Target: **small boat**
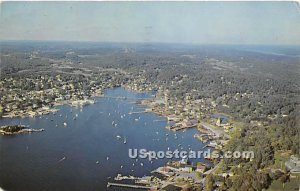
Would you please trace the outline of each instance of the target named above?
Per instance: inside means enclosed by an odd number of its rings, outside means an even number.
[[[99,161],[96,161],[96,164],[99,164]]]
[[[109,157],[107,157],[106,160],[109,160]]]
[[[145,164],[141,163],[139,164],[142,166]]]
[[[62,124],[65,126],[67,126],[67,123],[65,122]]]
[[[124,139],[124,144],[126,144],[127,143],[126,136]]]
[[[136,118],[135,121],[136,121],[140,120]]]
[[[67,158],[65,157],[64,157],[57,162],[61,162]]]

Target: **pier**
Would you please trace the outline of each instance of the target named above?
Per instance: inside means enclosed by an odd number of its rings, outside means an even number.
[[[136,112],[129,112],[129,115],[136,114],[147,113],[147,111],[140,111]]]
[[[135,185],[130,184],[114,183],[108,182],[107,185],[107,187],[115,186],[116,187],[133,188],[136,189],[151,189],[153,188],[149,186]]]
[[[148,100],[152,98],[150,98],[146,99],[148,98],[132,98],[124,97],[116,96],[118,97],[110,96],[100,96],[104,98],[115,99],[119,99],[123,100],[121,99],[126,100]]]

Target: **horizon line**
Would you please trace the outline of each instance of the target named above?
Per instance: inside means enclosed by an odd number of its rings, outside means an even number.
[[[31,39],[27,40],[23,39],[0,39],[0,42],[38,42],[36,43],[41,42],[55,43],[53,42],[60,43],[82,43],[109,44],[143,44],[147,45],[156,44],[160,44],[187,45],[197,46],[206,45],[225,45],[238,46],[242,45],[251,46],[300,46],[300,44],[278,44],[276,43],[272,44],[268,44],[248,43],[240,43],[242,44],[236,43],[202,43],[182,42],[137,42],[131,41],[133,42],[127,41],[98,41],[78,40],[37,40]]]

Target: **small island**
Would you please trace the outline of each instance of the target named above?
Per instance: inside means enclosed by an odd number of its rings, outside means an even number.
[[[20,134],[25,133],[38,132],[44,131],[43,127],[42,129],[33,129],[28,127],[30,126],[20,125],[5,125],[0,127],[0,133],[3,135],[9,135]]]

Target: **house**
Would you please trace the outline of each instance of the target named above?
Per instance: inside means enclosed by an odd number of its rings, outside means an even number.
[[[229,126],[230,124],[228,122],[227,118],[223,118],[219,117],[217,120],[216,125],[220,127]]]
[[[294,155],[292,155],[289,160],[290,161],[285,162],[286,169],[292,173],[295,174],[300,174],[300,159]]]
[[[185,172],[189,172],[189,173],[193,171],[193,170],[192,166],[185,166],[183,167],[182,167],[178,170]]]
[[[190,120],[184,119],[182,123],[183,126],[186,127],[193,127],[197,126],[198,122],[197,120]]]

